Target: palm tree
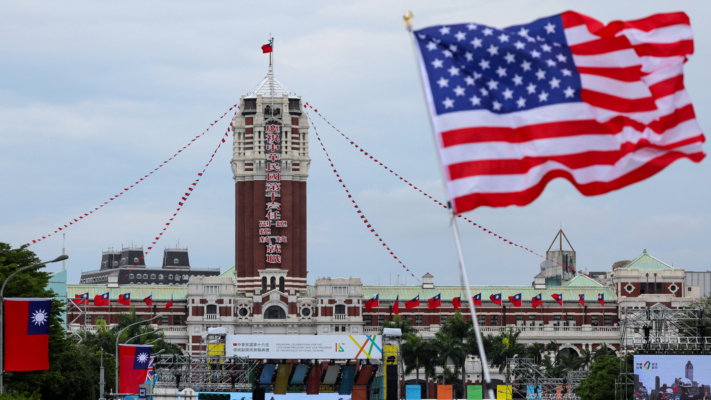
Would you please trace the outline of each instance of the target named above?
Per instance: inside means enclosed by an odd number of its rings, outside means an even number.
[[[410,334],[403,335],[405,339],[405,343],[403,343],[402,350],[403,361],[406,367],[405,371],[406,375],[410,373],[414,370],[416,373],[416,381],[418,385],[420,384],[419,379],[419,374],[420,370],[424,365],[424,359],[423,355],[425,346],[427,346],[427,341],[423,340],[421,336]]]
[[[592,360],[592,353],[590,350],[582,349],[580,352],[581,356],[580,357],[582,361],[581,367],[587,370],[591,366]]]
[[[604,355],[609,355],[616,356],[616,352],[614,348],[612,348],[608,347],[606,343],[602,343],[593,353],[593,360],[597,359],[597,357]]]
[[[533,359],[535,364],[539,364],[541,361],[542,352],[545,345],[535,342],[525,347],[527,348],[526,349],[526,356]]]
[[[443,380],[443,384],[446,384],[446,380],[448,367],[448,361],[450,358],[455,362],[459,360],[463,351],[462,342],[457,338],[445,334],[441,331],[435,334],[434,347],[437,353],[437,359],[445,371],[442,375]]]
[[[526,353],[526,346],[517,342],[518,337],[522,331],[509,328],[508,330],[499,334],[494,337],[493,346],[493,350],[491,356],[491,364],[495,367],[499,367],[499,373],[502,373],[507,366],[507,359],[522,355]],[[509,380],[509,372],[507,369],[506,378],[507,383]]]
[[[583,363],[583,359],[572,352],[571,352],[566,356],[560,355],[560,354],[556,357],[556,361],[557,365],[561,370],[565,374],[570,371],[579,370]]]
[[[457,357],[461,371],[461,386],[462,394],[466,395],[466,362],[467,358],[470,354],[474,354],[478,352],[476,338],[471,322],[465,320],[460,312],[456,311],[453,317],[448,319],[442,327],[440,331],[444,334],[456,338],[461,345]]]

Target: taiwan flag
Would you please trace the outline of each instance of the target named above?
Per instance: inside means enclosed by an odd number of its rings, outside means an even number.
[[[398,315],[399,315],[399,295],[398,295],[393,305],[392,310],[393,314]]]
[[[5,346],[4,367],[5,371],[26,371],[49,370],[48,350],[50,317],[52,298],[4,298],[5,326]]]
[[[126,293],[128,294],[123,294],[119,295],[118,302],[118,303],[129,306],[131,305],[130,294],[131,293]]]
[[[585,304],[584,294],[579,294],[579,302],[581,305],[582,306],[586,305]]]
[[[419,307],[420,303],[419,295],[409,301],[405,302],[406,310],[408,310],[412,308]]]
[[[513,295],[515,296],[509,296],[508,299],[515,307],[521,307],[522,305],[522,300],[521,293],[517,294]]]
[[[534,309],[542,305],[542,295],[540,292],[539,294],[532,298],[532,305]]]
[[[473,297],[473,301],[474,305],[479,306],[481,306],[482,305],[481,300],[481,293],[479,293]]]
[[[263,52],[263,54],[266,53],[271,53],[273,49],[273,46],[271,40],[269,43],[262,46],[261,48]]]
[[[108,306],[110,303],[109,297],[109,293],[105,293],[102,295],[95,295],[94,300],[94,306]]]
[[[604,306],[604,294],[598,294],[598,300],[601,305]]]
[[[82,294],[75,294],[75,304],[81,305],[79,304],[84,304],[88,305],[89,303],[89,292]]]
[[[173,299],[171,295],[171,300],[167,303],[166,304],[163,308],[166,309],[171,308],[173,305]]]
[[[460,308],[461,306],[461,297],[454,297],[452,301],[453,308],[456,310]]]
[[[377,295],[370,299],[365,302],[365,307],[367,312],[370,312],[372,309],[372,307],[377,307],[379,304],[379,294],[377,294]]]
[[[561,306],[563,306],[563,295],[561,294],[552,294],[551,297]]]
[[[152,306],[153,304],[152,299],[152,295],[149,296],[145,298],[144,297],[144,301],[148,306]]]
[[[139,385],[143,384],[146,380],[152,349],[152,345],[123,345],[122,343],[119,347],[119,361],[120,365],[119,370],[120,374],[119,389],[120,393],[138,393],[139,389]]]
[[[502,294],[500,293],[496,294],[494,294],[490,295],[490,300],[494,303],[500,306],[502,305]]]
[[[428,299],[428,308],[431,310],[437,308],[441,306],[441,294],[438,294],[432,298]]]

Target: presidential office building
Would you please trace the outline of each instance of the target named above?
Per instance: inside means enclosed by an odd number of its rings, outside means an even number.
[[[283,334],[304,335],[381,334],[383,322],[394,319],[393,303],[399,297],[400,316],[410,318],[416,331],[426,338],[433,338],[443,323],[455,313],[453,298],[462,297],[461,312],[469,319],[469,306],[463,286],[437,286],[434,275],[426,274],[418,286],[364,286],[359,277],[315,279],[313,285],[307,284],[307,180],[310,167],[308,125],[301,98],[287,90],[274,76],[270,66],[269,72],[254,90],[241,98],[239,112],[231,122],[233,137],[232,169],[235,189],[235,266],[224,272],[193,268],[187,256],[187,249],[166,249],[161,268],[148,268],[131,251],[141,254],[143,250],[129,248],[103,254],[101,269],[83,274],[81,284],[67,286],[68,299],[88,292],[90,301],[97,295],[109,292],[110,306],[74,305],[67,315],[68,330],[97,330],[97,321],[103,320],[110,325],[117,323],[116,314],[129,312],[129,306],[118,303],[119,295],[129,293],[138,313],[147,319],[162,315],[153,324],[163,328],[167,340],[180,346],[188,354],[200,354],[206,350],[207,328],[224,327],[227,334],[246,335]],[[577,256],[571,245],[563,248],[563,231],[558,231],[559,247],[545,252],[548,259],[531,273],[532,283],[525,286],[474,286],[471,293],[481,295],[482,305],[477,307],[478,320],[484,334],[495,334],[511,327],[522,330],[518,339],[525,343],[555,341],[563,352],[579,353],[583,349],[594,350],[602,344],[619,349],[620,307],[644,308],[651,307],[679,308],[699,297],[699,286],[689,285],[685,270],[673,267],[644,252],[635,258],[616,263],[608,270],[588,274],[595,279],[570,272],[577,269]],[[478,361],[472,356],[467,366],[468,381],[474,383],[481,379]],[[441,306],[430,310],[427,299],[441,294]],[[420,306],[406,310],[404,302],[419,296]],[[366,311],[365,300],[379,296],[379,305]],[[522,299],[521,307],[509,302],[508,298],[520,294]],[[492,303],[490,296],[501,294],[502,305]],[[533,308],[532,298],[539,294],[542,304]],[[142,299],[152,295],[153,305],[149,307]],[[562,295],[561,305],[552,295]],[[173,307],[164,308],[172,298]]]

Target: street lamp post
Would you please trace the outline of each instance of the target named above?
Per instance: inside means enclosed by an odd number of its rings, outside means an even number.
[[[132,326],[152,321],[163,316],[159,314],[154,317],[150,319],[136,322],[127,326],[118,333],[117,336],[115,350],[115,386],[117,393],[119,390],[119,357],[118,353],[119,347],[119,340],[121,335],[124,331]],[[127,344],[131,340],[142,335],[137,335],[127,341]],[[148,333],[153,333],[152,331]]]
[[[53,260],[42,262],[21,268],[9,275],[3,283],[2,288],[0,288],[0,394],[2,394],[4,390],[3,380],[4,376],[4,352],[3,354],[4,346],[4,298],[3,296],[5,287],[8,281],[18,273],[28,269],[40,266],[44,266],[46,264],[62,261],[68,259],[68,255],[61,255]]]

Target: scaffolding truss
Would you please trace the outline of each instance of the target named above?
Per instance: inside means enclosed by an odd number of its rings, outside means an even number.
[[[154,367],[155,373],[158,377],[156,387],[163,388],[176,388],[180,390],[191,388],[197,391],[222,392],[243,392],[252,390],[252,385],[249,380],[251,374],[259,363],[244,357],[204,356],[206,355],[195,356],[170,354],[166,355],[160,354],[154,358]]]
[[[86,309],[86,305],[84,310],[77,304],[75,299],[66,298],[66,312],[67,319],[71,312],[79,312],[71,321],[67,321],[66,327],[70,327],[73,326],[79,319],[83,317],[82,322],[79,326],[81,326],[81,330],[86,334],[86,316],[87,318]],[[70,328],[67,328],[67,334],[79,341],[76,343],[81,343],[85,337],[82,337],[79,333],[75,331]]]
[[[711,352],[711,337],[706,336],[706,327],[711,325],[711,315],[702,308],[671,309],[663,305],[656,305],[650,308],[638,309],[627,307],[619,309],[621,322],[620,337],[620,354],[622,358],[620,365],[620,377],[616,383],[616,399],[628,399],[628,394],[634,386],[634,372],[628,372],[630,367],[627,355],[636,353],[651,354],[702,354]]]
[[[575,389],[579,386],[581,381],[587,377],[589,371],[569,371],[566,377],[560,378],[551,376],[543,369],[531,358],[507,358],[507,369],[511,375],[513,383],[512,388],[513,391],[524,398],[531,399],[561,399],[578,400],[579,398],[575,393]]]

